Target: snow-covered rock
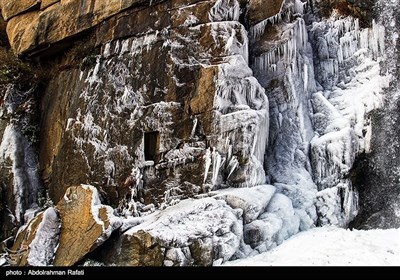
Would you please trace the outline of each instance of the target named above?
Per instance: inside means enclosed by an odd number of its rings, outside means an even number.
[[[219,190],[214,193],[218,194],[212,197],[219,200],[224,200],[229,206],[235,209],[239,208],[239,209],[243,210],[243,218],[245,224],[250,223],[258,218],[264,212],[275,192],[275,187],[270,185],[262,185],[254,187],[250,188],[230,189]]]
[[[61,225],[59,215],[57,211],[51,207],[44,211],[42,220],[38,227],[35,237],[32,241],[29,246],[30,250],[27,259],[28,264],[34,266],[43,266],[50,265],[52,262],[59,243],[59,236],[61,229]]]
[[[156,212],[144,218],[144,222],[123,233],[105,253],[104,259],[108,264],[125,265],[158,265],[195,265],[208,266],[216,262],[224,262],[230,259],[238,249],[243,236],[243,222],[241,216],[243,211],[239,209],[232,209],[223,201],[210,198],[195,200],[191,199],[183,201],[160,212]]]
[[[46,266],[52,264],[59,241],[59,237],[61,228],[61,224],[58,211],[55,208],[51,207],[38,215],[34,218],[18,232],[16,239],[10,252],[9,251],[9,256],[12,265],[23,266],[29,265],[34,266]]]
[[[101,205],[98,192],[93,186],[87,185],[69,187],[62,200],[57,204],[56,208],[59,213],[61,221],[61,227],[60,240],[55,253],[54,265],[65,266],[69,266],[74,264],[81,259],[87,254],[99,246],[110,237],[113,231],[118,229],[122,224],[121,220],[113,215],[113,209],[109,206]]]
[[[349,180],[344,180],[344,181],[331,188],[328,188],[317,193],[317,200],[316,204],[318,211],[318,218],[320,226],[329,225],[334,225],[343,227],[347,227],[349,222],[350,221],[354,220],[354,219],[358,213],[358,204],[359,200],[358,193],[354,189]]]

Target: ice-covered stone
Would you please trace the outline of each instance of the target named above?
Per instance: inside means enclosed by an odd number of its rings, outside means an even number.
[[[350,181],[346,180],[338,184],[337,186],[323,190],[317,193],[317,200],[316,204],[318,211],[318,222],[320,226],[327,225],[334,225],[342,227],[346,227],[358,214],[358,207],[359,199],[357,191],[355,191]]]
[[[9,252],[9,257],[11,261],[11,265],[24,266],[28,265],[33,266],[47,266],[52,264],[59,242],[59,238],[61,227],[61,223],[58,212],[55,208],[51,207],[46,210],[35,217],[23,228],[18,233],[12,248]]]
[[[143,223],[130,229],[121,235],[115,244],[108,249],[104,258],[107,263],[121,265],[168,265],[190,265],[188,264],[207,266],[212,265],[214,261],[221,259],[225,261],[229,260],[238,249],[243,233],[243,227],[241,217],[242,211],[230,208],[225,202],[211,198],[195,200],[185,200],[160,212],[148,215]]]
[[[230,206],[235,209],[238,208],[243,210],[243,216],[245,224],[249,223],[257,219],[259,215],[263,213],[268,205],[275,192],[275,187],[270,185],[263,185],[250,188],[230,189],[226,189],[215,192],[217,195],[213,198],[220,200],[224,200]]]

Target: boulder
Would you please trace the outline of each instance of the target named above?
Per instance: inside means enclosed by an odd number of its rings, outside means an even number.
[[[283,224],[282,220],[276,215],[271,213],[265,213],[262,220],[256,220],[244,226],[244,239],[245,243],[250,245],[254,249],[261,251],[266,251],[272,248],[277,245],[277,237],[279,232],[282,228]]]
[[[12,262],[12,265],[23,266],[29,265],[36,266],[44,266],[49,265],[53,262],[54,254],[58,244],[61,224],[58,214],[58,212],[55,208],[51,207],[46,210],[35,217],[25,226],[19,232],[10,253],[10,258]]]
[[[228,261],[238,249],[243,232],[241,217],[242,211],[233,210],[223,201],[218,201],[212,198],[205,198],[196,200],[191,199],[183,201],[176,205],[168,208],[161,212],[157,212],[146,217],[143,223],[130,229],[124,233],[120,237],[107,247],[103,247],[103,261],[107,264],[111,264],[131,266],[155,266],[188,265],[207,266],[211,265],[216,261]]]
[[[260,216],[260,219],[267,223],[270,223],[276,225],[277,218],[282,220],[281,228],[276,232],[276,241],[278,245],[294,234],[298,233],[300,226],[300,218],[297,212],[293,208],[292,201],[288,197],[283,194],[278,193],[274,195],[265,211],[266,213]]]
[[[59,202],[55,208],[51,207],[34,218],[26,225],[20,229],[10,253],[12,261],[14,265],[23,266],[29,265],[40,266],[52,265],[61,266],[69,266],[73,265],[108,239],[113,231],[119,228],[122,224],[119,218],[113,216],[111,207],[100,204],[98,193],[94,187],[88,185],[72,186],[67,191],[63,199]]]
[[[230,189],[222,190],[215,193],[219,193],[213,198],[220,200],[224,200],[230,206],[235,209],[239,208],[243,210],[243,216],[245,224],[249,223],[257,219],[258,216],[263,213],[269,202],[273,196],[275,192],[275,187],[270,185],[262,185],[254,187],[250,188]]]
[[[92,251],[108,239],[113,231],[121,226],[121,221],[112,214],[112,208],[101,204],[97,190],[93,187],[88,185],[72,186],[67,190],[65,195],[57,205],[56,208],[59,211],[62,224],[59,245],[55,254],[54,265],[59,266],[71,266],[80,260],[88,253]]]

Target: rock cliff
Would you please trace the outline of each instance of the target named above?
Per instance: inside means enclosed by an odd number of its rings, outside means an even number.
[[[358,224],[363,224],[375,210],[365,210],[367,192],[361,189],[357,169],[360,159],[374,151],[375,119],[372,115],[383,107],[385,94],[393,77],[393,66],[382,67],[383,62],[397,58],[389,26],[380,23],[373,1],[283,0],[119,0],[105,1],[83,0],[0,0],[0,37],[0,93],[1,101],[0,140],[0,239],[13,243],[5,254],[10,264],[17,265],[72,265],[86,262],[89,257],[107,265],[208,266],[270,250],[294,234],[316,226],[331,225],[347,227],[361,211]],[[392,84],[394,96],[398,89]]]

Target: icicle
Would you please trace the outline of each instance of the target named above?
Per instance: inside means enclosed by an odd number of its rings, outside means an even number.
[[[337,36],[337,40],[339,43],[337,54],[339,63],[343,63],[347,59],[353,56],[359,49],[366,49],[371,51],[373,56],[375,59],[383,54],[385,46],[384,41],[385,31],[383,25],[376,24],[374,20],[371,28],[360,29],[359,20],[348,16],[347,18],[335,20],[332,25],[332,28],[336,30],[336,33],[332,32],[328,32],[325,37],[329,44],[335,41],[334,36]]]
[[[204,178],[203,183],[205,183],[207,179],[208,174],[211,164],[211,153],[209,148],[208,150],[207,148],[206,153],[203,157],[203,158],[205,162],[204,167],[205,165]]]
[[[265,29],[268,24],[269,23],[273,25],[278,23],[282,21],[283,8],[285,1],[283,1],[279,12],[276,14],[270,17],[259,22],[250,28],[250,36],[249,36],[252,42],[257,41],[264,33]]]
[[[256,136],[253,143],[254,143],[252,154],[253,155],[257,158],[260,163],[264,163],[264,156],[266,148],[268,144],[269,132],[269,118],[266,112],[263,114],[262,110],[259,114],[259,126],[256,127],[257,131]]]
[[[214,146],[212,153],[208,148],[206,152],[206,153],[203,158],[204,158],[205,162],[205,170],[203,182],[204,183],[206,182],[208,173],[212,163],[212,177],[211,182],[214,186],[217,182],[219,172],[221,167],[224,162],[220,154],[216,150]]]
[[[308,3],[306,2],[303,3],[301,0],[295,0],[294,13],[300,14],[303,15],[305,10],[305,5]]]
[[[212,21],[220,21],[224,20],[239,21],[240,13],[240,6],[237,0],[217,0],[213,7],[210,9],[209,16],[209,20]],[[230,3],[233,2],[233,5]]]
[[[308,66],[305,62],[303,68],[303,78],[304,88],[304,92],[306,92],[308,88]]]
[[[236,156],[235,156],[233,157],[232,157],[229,163],[227,168],[229,171],[227,178],[228,180],[230,177],[239,165],[239,163]]]
[[[213,151],[211,155],[212,157],[213,172],[212,177],[212,182],[211,180],[212,185],[215,185],[217,182],[219,171],[222,164],[222,160],[221,156],[215,148],[213,148]]]
[[[243,47],[242,45],[243,54],[242,54],[244,59],[247,64],[249,64],[249,48],[248,35],[245,29],[241,29],[242,31],[241,37],[244,38]]]
[[[307,31],[305,25],[304,19],[298,19],[294,24],[293,28],[286,31],[284,35],[289,39],[286,42],[282,44],[254,59],[255,68],[260,72],[264,72],[264,71],[272,73],[276,72],[278,68],[278,62],[282,61],[281,62],[288,66],[292,67],[293,72],[296,72],[298,68],[297,53],[303,51],[307,47],[308,37]]]
[[[199,119],[195,118],[193,120],[193,127],[191,132],[191,136],[189,137],[194,138],[198,122],[198,120]]]

